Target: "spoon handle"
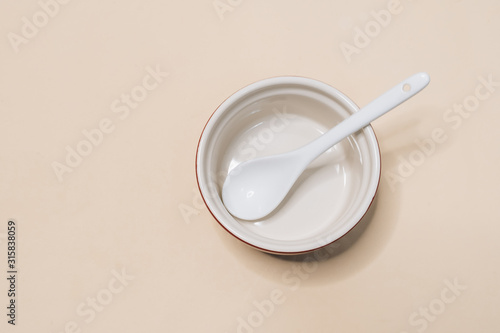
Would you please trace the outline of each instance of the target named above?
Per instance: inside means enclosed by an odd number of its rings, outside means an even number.
[[[427,73],[422,72],[414,75],[408,78],[392,88],[374,100],[357,112],[337,125],[333,128],[315,140],[300,149],[304,156],[307,154],[308,158],[307,165],[327,150],[348,136],[363,128],[379,117],[407,100],[419,92],[429,84],[430,78]]]

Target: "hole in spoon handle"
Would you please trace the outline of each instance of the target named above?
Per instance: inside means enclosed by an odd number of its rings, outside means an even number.
[[[412,96],[420,91],[427,86],[430,81],[430,78],[428,74],[424,72],[422,72],[414,75],[405,80],[401,83],[401,90],[406,93],[410,93],[411,95]]]

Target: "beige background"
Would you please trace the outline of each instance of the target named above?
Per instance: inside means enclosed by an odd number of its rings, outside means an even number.
[[[77,1],[1,1],[0,84],[0,276],[1,332],[77,332],[496,332],[500,331],[499,206],[500,47],[498,41],[500,3],[494,0],[465,0],[289,1],[240,0],[168,1]],[[290,258],[270,256],[242,245],[222,230],[201,203],[194,172],[196,144],[205,123],[218,104],[236,90],[259,79],[280,75],[301,75],[327,82],[347,94],[361,106],[404,78],[418,71],[427,71],[433,80],[424,92],[373,124],[382,152],[382,178],[375,203],[362,223],[340,242],[319,254]],[[18,226],[17,326],[7,325],[6,235],[8,219],[15,219]],[[74,150],[86,138],[82,132],[98,128],[102,121],[112,127],[72,171],[57,177],[53,162],[66,164],[67,146]],[[126,117],[121,97],[134,91],[142,99]],[[431,147],[428,142],[436,130],[442,140]],[[416,142],[427,142],[427,155],[423,153]],[[465,102],[472,111],[454,112]],[[147,75],[158,70],[157,82]],[[494,81],[487,88],[480,80]],[[141,88],[144,79],[151,91]],[[123,107],[117,114],[111,105]],[[366,28],[370,35],[359,35]]]

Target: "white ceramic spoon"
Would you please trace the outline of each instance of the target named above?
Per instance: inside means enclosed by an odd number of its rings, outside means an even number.
[[[259,158],[241,163],[229,172],[222,189],[222,197],[224,205],[233,216],[246,220],[256,220],[264,217],[272,212],[282,201],[298,178],[310,163],[327,150],[345,138],[366,126],[371,122],[410,98],[427,86],[430,81],[428,73],[419,73],[410,77],[394,87],[336,126],[318,138],[302,147],[287,153]]]

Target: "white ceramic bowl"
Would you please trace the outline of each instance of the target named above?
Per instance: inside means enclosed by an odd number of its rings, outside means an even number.
[[[244,221],[234,217],[226,210],[221,198],[221,190],[227,173],[238,164],[249,159],[288,151],[301,146],[319,136],[359,109],[354,102],[337,90],[327,84],[305,77],[275,77],[256,82],[236,92],[221,104],[212,115],[204,129],[199,142],[196,159],[196,170],[199,189],[208,209],[223,228],[232,235],[245,243],[263,251],[281,254],[293,254],[309,252],[333,242],[343,236],[359,222],[373,201],[380,179],[380,155],[378,143],[372,128],[368,126],[345,139],[313,162],[299,179],[281,205],[270,215],[258,221]]]

